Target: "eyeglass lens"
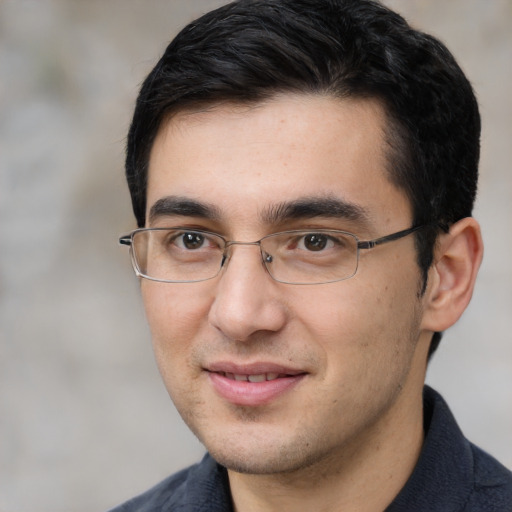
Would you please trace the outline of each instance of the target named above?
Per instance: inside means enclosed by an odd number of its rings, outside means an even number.
[[[278,281],[293,284],[312,284],[343,280],[352,276],[356,273],[358,256],[357,238],[353,235],[341,231],[319,230],[317,231],[290,231],[269,235],[257,242],[260,247],[263,262],[271,276]],[[172,229],[148,229],[135,232],[133,236],[132,254],[137,268],[141,275],[150,279],[169,282],[191,282],[211,279],[218,274],[225,260],[229,257],[234,245],[245,242],[227,242],[217,234],[200,231]]]

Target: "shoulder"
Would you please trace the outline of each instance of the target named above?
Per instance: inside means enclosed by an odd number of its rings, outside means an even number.
[[[425,393],[427,400],[431,400],[431,422],[430,426],[437,443],[435,455],[444,467],[445,474],[444,480],[450,484],[452,496],[457,495],[457,501],[464,504],[459,510],[466,512],[512,512],[512,472],[483,450],[466,439],[460,430],[447,405],[440,395],[430,389],[426,388]],[[439,474],[440,466],[433,472]],[[439,490],[439,482],[435,485]]]
[[[142,494],[133,498],[119,506],[108,512],[145,512],[161,510],[170,500],[180,489],[187,480],[194,467],[193,466],[172,475]]]
[[[385,511],[389,512],[512,512],[512,473],[492,457],[466,439],[446,403],[440,395],[430,388],[425,387],[424,396],[424,420],[425,438],[421,453],[413,473],[399,494]]]
[[[471,448],[473,455],[473,489],[469,497],[465,512],[512,512],[512,473],[500,463],[484,451],[471,443]]]
[[[215,462],[210,456],[206,455],[202,461],[167,478],[152,488],[140,495],[113,509],[108,512],[194,512],[198,511],[219,512],[230,512],[231,510],[228,480],[226,470]]]

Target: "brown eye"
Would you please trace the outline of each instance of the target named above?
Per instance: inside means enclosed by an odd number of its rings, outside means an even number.
[[[184,233],[179,237],[175,241],[177,246],[190,250],[198,249],[204,246],[205,238],[202,234],[194,232]]]
[[[305,235],[303,239],[303,245],[306,250],[311,251],[320,251],[326,248],[328,243],[329,239],[326,235],[320,234],[310,233],[312,234]]]

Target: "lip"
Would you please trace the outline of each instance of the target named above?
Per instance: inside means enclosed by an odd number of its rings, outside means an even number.
[[[219,362],[207,366],[205,370],[213,387],[217,394],[227,401],[235,405],[255,407],[268,404],[292,389],[308,374],[304,371],[287,367],[278,364],[261,362],[245,365],[241,365],[230,362]],[[256,382],[252,382],[245,380],[236,380],[234,376],[251,376],[259,381],[263,375],[272,380],[263,380]],[[253,376],[260,376],[259,380]]]

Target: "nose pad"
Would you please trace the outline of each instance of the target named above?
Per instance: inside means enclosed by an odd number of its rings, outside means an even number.
[[[263,258],[264,263],[272,263],[273,261],[273,257],[271,254],[267,253],[261,249],[261,253]]]

